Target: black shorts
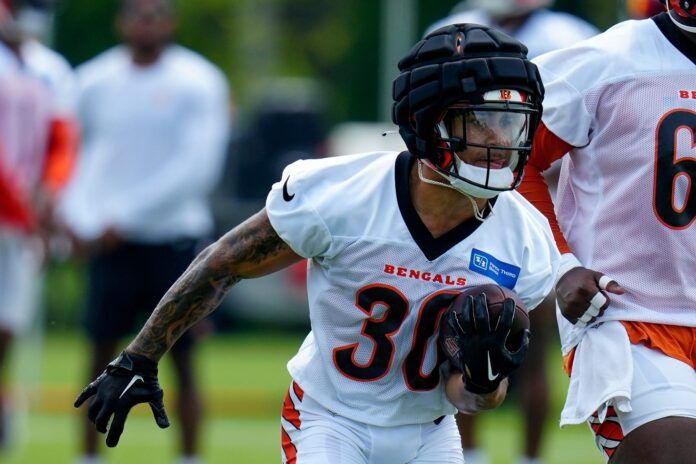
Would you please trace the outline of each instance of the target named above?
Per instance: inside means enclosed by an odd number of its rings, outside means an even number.
[[[164,294],[186,269],[196,255],[198,240],[184,240],[173,243],[152,245],[148,244],[126,243],[114,250],[97,255],[90,260],[88,269],[89,277],[87,307],[84,321],[88,335],[94,341],[118,340],[137,331],[145,322]],[[185,332],[175,345],[177,349],[189,347],[192,341],[191,336]]]

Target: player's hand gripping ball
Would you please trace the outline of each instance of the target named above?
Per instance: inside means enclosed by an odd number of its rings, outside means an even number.
[[[442,349],[454,366],[462,372],[466,389],[477,394],[486,394],[495,391],[502,380],[521,365],[527,353],[530,334],[528,313],[526,307],[514,292],[494,284],[486,284],[467,289],[455,298],[441,320],[439,339]]]

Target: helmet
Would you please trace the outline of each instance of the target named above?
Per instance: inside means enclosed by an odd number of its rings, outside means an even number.
[[[553,0],[468,0],[455,7],[458,10],[464,10],[479,9],[484,11],[493,17],[513,17],[523,15],[540,8],[550,7],[553,3]]]
[[[669,16],[674,23],[680,28],[688,32],[696,33],[696,0],[661,0],[666,4]]]
[[[419,170],[424,164],[448,180],[446,186],[478,198],[492,198],[500,192],[516,188],[521,181],[534,133],[541,117],[544,90],[538,70],[526,57],[527,49],[520,42],[493,28],[471,24],[455,24],[436,30],[417,43],[399,63],[400,74],[394,81],[392,119],[410,152],[420,160]]]

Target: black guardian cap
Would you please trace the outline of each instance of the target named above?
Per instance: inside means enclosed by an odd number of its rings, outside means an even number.
[[[442,137],[438,127],[448,109],[464,101],[472,105],[485,105],[484,95],[490,91],[500,89],[513,89],[527,96],[523,107],[531,111],[528,146],[519,152],[520,158],[519,167],[523,168],[531,146],[531,139],[540,120],[544,90],[538,70],[534,64],[527,59],[527,48],[517,40],[493,28],[472,24],[455,24],[434,31],[418,42],[398,64],[400,74],[393,83],[393,104],[392,119],[399,128],[399,132],[410,152],[419,158],[429,160],[436,166],[446,169],[452,164],[452,151],[467,146],[450,147],[451,140]]]

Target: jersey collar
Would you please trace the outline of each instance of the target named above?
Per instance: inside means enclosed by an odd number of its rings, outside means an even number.
[[[427,259],[432,261],[438,258],[469,236],[483,223],[475,218],[468,219],[438,238],[433,237],[421,219],[412,203],[409,182],[411,168],[416,159],[411,153],[404,151],[396,159],[395,173],[396,193],[401,215],[412,237]],[[489,201],[490,205],[483,214],[487,217],[495,203],[496,197]]]
[[[653,20],[661,32],[672,45],[695,64],[696,64],[696,45],[681,33],[670,19],[667,12],[663,12],[651,18]]]

